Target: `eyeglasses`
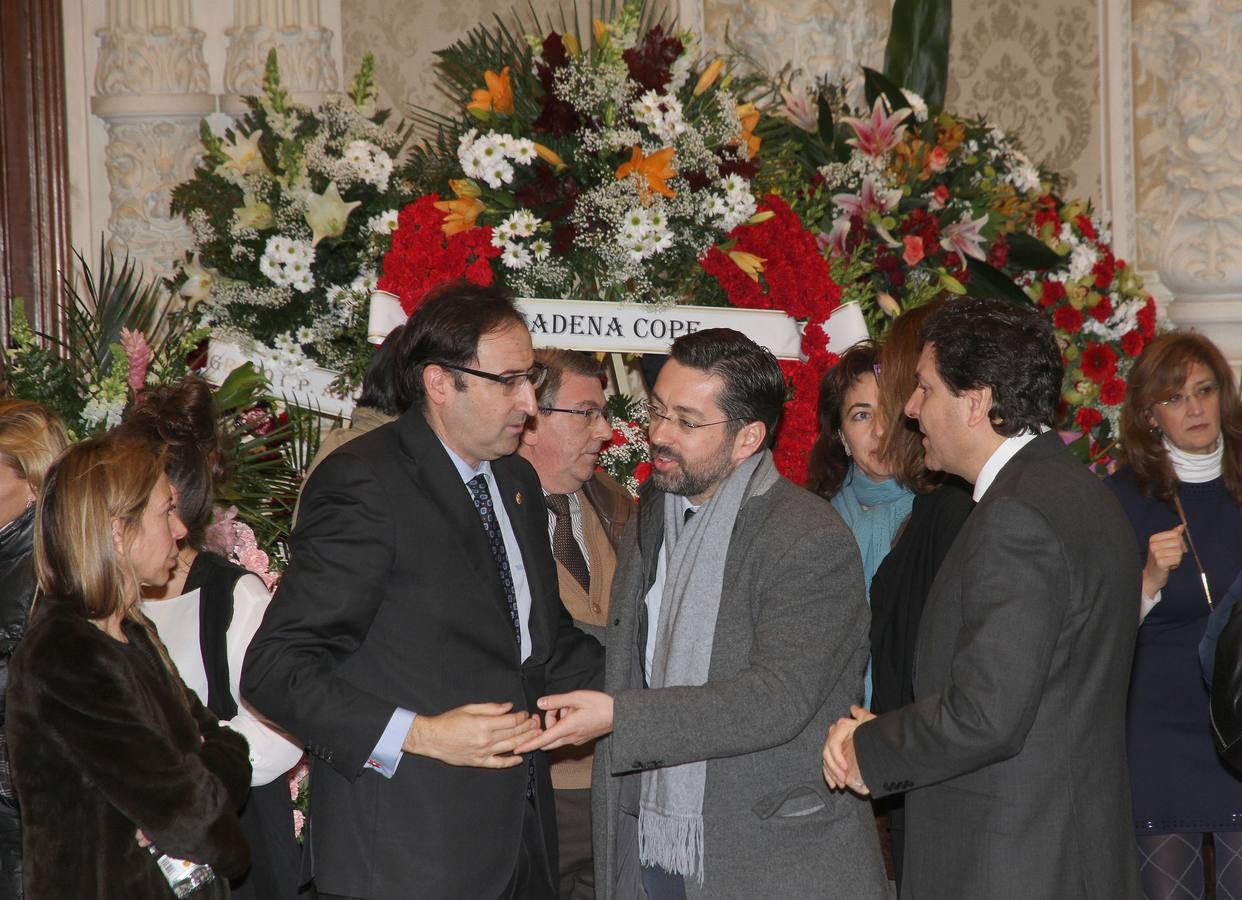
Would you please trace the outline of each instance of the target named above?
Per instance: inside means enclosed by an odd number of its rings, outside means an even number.
[[[442,368],[460,372],[478,377],[501,384],[507,392],[511,392],[527,381],[533,388],[537,389],[546,381],[547,367],[537,362],[528,370],[514,374],[500,375],[451,364],[435,362]]]
[[[662,408],[649,401],[644,404],[650,420],[659,420],[667,424],[675,426],[684,434],[690,434],[701,428],[714,426],[742,420],[739,416],[713,422],[701,423],[696,423],[679,416],[672,416]]]
[[[1194,397],[1202,403],[1207,401],[1218,393],[1220,385],[1216,382],[1208,382],[1198,386],[1188,394],[1177,393],[1166,399],[1157,401],[1155,405],[1168,409],[1177,410],[1182,408],[1190,397]]]
[[[539,411],[543,413],[551,413],[556,412],[569,414],[579,416],[584,418],[589,426],[593,426],[599,422],[605,415],[604,411],[596,407],[591,407],[579,409],[550,407],[540,406]]]

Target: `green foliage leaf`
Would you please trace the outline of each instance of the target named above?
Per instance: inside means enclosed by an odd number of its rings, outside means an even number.
[[[1007,236],[1008,252],[1008,268],[1024,271],[1049,269],[1057,265],[1062,261],[1062,257],[1044,243],[1034,236],[1024,232],[1018,232]]]
[[[1030,306],[1030,299],[1014,281],[998,269],[985,262],[966,256],[967,267],[971,276],[970,295],[979,297],[992,296],[1011,300],[1024,306]]]
[[[891,26],[885,53],[884,73],[891,82],[920,95],[927,104],[932,118],[943,109],[948,73],[952,0],[894,0]]]
[[[867,67],[863,67],[865,96],[869,107],[873,106],[877,97],[881,96],[885,97],[891,111],[909,108],[910,104],[902,93],[899,86],[883,74]]]

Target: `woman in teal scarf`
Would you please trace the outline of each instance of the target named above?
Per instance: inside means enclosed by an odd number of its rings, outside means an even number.
[[[831,501],[853,533],[861,551],[865,583],[869,595],[873,576],[890,550],[900,528],[912,509],[914,493],[897,482],[879,452],[883,429],[879,416],[878,348],[869,340],[851,347],[821,381],[818,409],[821,431],[811,452],[807,488]],[[871,666],[869,662],[864,685],[864,707],[870,707],[872,691]]]

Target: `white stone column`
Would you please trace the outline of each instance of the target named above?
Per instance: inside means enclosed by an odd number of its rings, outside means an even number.
[[[224,77],[224,93],[220,98],[221,111],[238,118],[246,112],[243,97],[261,93],[266,58],[270,49],[276,49],[283,82],[295,102],[314,107],[334,96],[339,90],[338,64],[331,30],[324,26],[320,0],[235,0],[233,26],[226,30],[227,50]]]
[[[106,26],[96,32],[100,43],[90,110],[106,122],[108,137],[105,158],[111,211],[108,223],[110,249],[135,256],[148,273],[167,273],[191,241],[183,219],[169,215],[171,188],[191,175],[201,152],[197,130],[201,119],[215,111],[215,98],[209,91],[209,76],[202,52],[203,33],[191,23],[189,0],[108,0]]]
[[[1242,361],[1242,73],[1236,66],[1237,51],[1242,38],[1242,0],[1175,0],[1171,21],[1173,74],[1168,95],[1169,145],[1165,177],[1169,192],[1170,208],[1157,261],[1161,281],[1174,295],[1167,312],[1172,323],[1202,332],[1217,343],[1236,366]]]

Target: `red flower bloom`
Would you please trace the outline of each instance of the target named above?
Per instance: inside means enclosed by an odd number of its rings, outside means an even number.
[[[1124,334],[1120,340],[1120,344],[1123,352],[1130,357],[1137,357],[1142,351],[1146,344],[1146,342],[1141,332],[1136,329],[1132,329]]]
[[[1103,420],[1103,416],[1101,412],[1093,408],[1083,407],[1078,410],[1075,416],[1075,423],[1082,431],[1087,432],[1099,425]]]
[[[1004,236],[999,236],[988,251],[986,262],[996,268],[1002,268],[1007,264],[1009,248],[1008,242]]]
[[[634,471],[634,477],[640,484],[644,483],[648,478],[652,471],[652,463],[644,461],[637,464]]]
[[[903,258],[907,265],[914,266],[924,258],[923,240],[919,237],[909,235],[903,238],[904,249]]]
[[[1100,392],[1100,398],[1101,402],[1107,405],[1117,405],[1123,402],[1126,391],[1126,381],[1115,377],[1103,385]]]
[[[1114,377],[1116,372],[1117,357],[1115,351],[1106,344],[1093,343],[1087,345],[1082,354],[1080,361],[1080,366],[1085,376],[1097,384],[1103,384]]]
[[[391,247],[382,263],[383,273],[376,287],[397,295],[406,314],[411,314],[431,288],[463,278],[478,285],[491,285],[493,272],[487,261],[500,255],[500,249],[490,246],[491,228],[479,226],[446,238],[441,227],[447,215],[434,207],[440,195],[431,194],[422,196],[402,210],[398,217],[398,227],[393,234]]]
[[[1080,331],[1084,320],[1082,313],[1078,310],[1070,306],[1062,306],[1055,310],[1052,320],[1054,328],[1073,334]]]
[[[1090,217],[1086,215],[1081,214],[1075,217],[1074,222],[1080,233],[1090,241],[1096,241],[1098,237]]]
[[[1155,335],[1156,319],[1156,311],[1154,299],[1149,296],[1144,307],[1137,312],[1137,322],[1144,337],[1149,340]]]
[[[1047,308],[1055,305],[1066,298],[1066,291],[1063,283],[1055,280],[1042,281],[1042,290],[1039,302],[1041,307]]]
[[[1113,311],[1112,305],[1110,299],[1106,296],[1101,298],[1099,302],[1088,310],[1089,313],[1093,318],[1102,323],[1106,321],[1111,315]]]
[[[1102,248],[1101,256],[1093,268],[1095,279],[1094,284],[1097,289],[1107,289],[1112,283],[1115,272],[1115,260],[1112,254],[1106,248]]]
[[[610,444],[613,446],[620,446],[626,444],[626,436],[618,429],[613,429]]]

